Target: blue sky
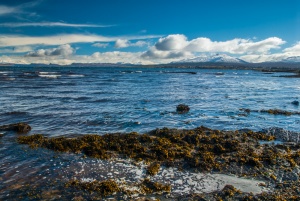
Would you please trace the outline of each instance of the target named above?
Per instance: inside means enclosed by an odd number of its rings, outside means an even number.
[[[279,61],[289,58],[300,56],[300,0],[281,1],[277,0],[271,1],[256,0],[248,1],[229,0],[225,1],[183,0],[162,1],[164,0],[87,0],[83,1],[59,0],[38,0],[34,1],[16,0],[1,0],[0,5],[0,61],[14,63],[50,63],[67,64],[75,62],[106,62],[141,63],[145,64],[158,63],[164,63],[219,53],[237,57],[250,62]]]

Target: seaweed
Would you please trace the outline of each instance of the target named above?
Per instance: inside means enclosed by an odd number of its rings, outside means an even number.
[[[26,123],[20,122],[19,123],[4,125],[0,126],[0,131],[14,131],[21,134],[23,133],[27,133],[31,130],[31,126]]]
[[[145,179],[144,179],[140,185],[141,188],[143,192],[146,192],[144,193],[149,194],[161,192],[165,192],[169,193],[171,190],[171,186],[167,184],[168,185],[166,185],[156,182],[149,181],[151,180],[147,178]]]
[[[151,164],[147,167],[147,174],[151,175],[152,176],[156,175],[159,171],[160,165],[160,164],[155,162]]]
[[[113,195],[117,193],[121,195],[130,195],[138,193],[139,194],[143,194],[166,193],[170,193],[172,187],[168,184],[163,184],[158,182],[154,182],[147,178],[138,183],[134,184],[139,189],[137,190],[127,190],[132,186],[125,183],[119,183],[114,180],[110,180],[98,181],[96,180],[88,182],[84,182],[76,179],[66,182],[65,185],[66,188],[75,188],[76,190],[85,191],[91,194],[96,193],[101,197],[105,197]]]
[[[161,129],[156,129],[148,133],[143,134],[139,134],[135,132],[124,134],[118,133],[102,135],[84,135],[79,137],[73,138],[60,137],[56,138],[47,138],[40,134],[28,136],[19,136],[17,141],[22,144],[27,144],[32,148],[36,148],[41,147],[56,151],[63,152],[78,153],[90,157],[102,159],[109,159],[117,157],[126,158],[130,158],[137,162],[144,161],[151,164],[147,169],[147,173],[152,176],[158,172],[160,165],[168,166],[174,166],[180,168],[191,168],[201,171],[215,171],[224,173],[228,173],[230,169],[237,174],[261,177],[265,178],[263,172],[267,169],[273,170],[278,169],[291,170],[295,167],[300,165],[300,153],[296,147],[292,149],[290,145],[280,146],[275,146],[261,145],[258,141],[273,141],[275,137],[262,132],[255,132],[250,130],[228,131],[213,130],[202,126],[197,128],[189,130],[181,130],[165,128]],[[238,172],[236,167],[244,167],[246,171],[242,173]],[[269,175],[268,178],[272,179]]]
[[[79,190],[84,190],[90,192],[88,193],[96,192],[101,196],[105,197],[111,195],[115,193],[120,192],[121,189],[120,189],[118,184],[113,180],[109,180],[101,181],[101,182],[96,180],[91,182],[82,182],[78,180],[72,180],[68,182],[67,182],[65,186],[68,187],[72,186]]]
[[[287,116],[296,115],[300,115],[300,112],[295,112],[287,111],[279,109],[267,109],[257,110],[253,110],[242,108],[240,109],[239,110],[244,112],[248,114],[252,112],[256,112],[265,113],[273,115],[283,115]]]
[[[179,114],[183,114],[189,112],[190,109],[188,105],[183,104],[179,104],[176,108],[176,110]]]

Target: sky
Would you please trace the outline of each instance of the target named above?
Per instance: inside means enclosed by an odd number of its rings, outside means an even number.
[[[294,0],[283,1],[279,0],[246,0],[242,1],[236,0],[221,0],[217,1],[197,0],[98,0],[87,0],[83,1],[65,0],[0,0],[0,63],[15,63],[19,64],[42,63],[47,64],[52,63],[64,65],[74,63],[117,63],[154,64],[174,62],[205,55],[226,54],[252,63],[281,61],[291,58],[300,58],[300,0]]]

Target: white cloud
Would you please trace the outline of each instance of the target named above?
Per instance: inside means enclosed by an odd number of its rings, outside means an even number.
[[[144,63],[144,62],[140,57],[141,52],[136,53],[130,52],[126,52],[114,51],[112,52],[103,52],[105,53],[96,52],[89,57],[89,60],[93,62],[100,63]]]
[[[82,43],[103,42],[110,42],[115,41],[119,39],[126,40],[135,40],[142,39],[157,38],[161,36],[153,35],[135,36],[113,37],[109,37],[98,35],[94,35],[88,34],[90,35],[78,34],[60,34],[62,35],[42,36],[35,36],[13,35],[0,35],[0,47],[16,46],[37,45],[59,45],[77,43]]]
[[[124,39],[117,39],[115,43],[115,48],[124,48],[129,46],[129,41]]]
[[[64,44],[66,45],[62,45],[56,48],[45,49],[41,49],[27,53],[25,56],[28,57],[37,57],[54,56],[61,56],[65,57],[74,54],[75,52],[74,48],[73,48],[68,44]]]
[[[192,57],[194,56],[191,52],[185,51],[164,51],[158,50],[154,47],[151,47],[150,49],[142,54],[141,57],[145,59],[180,59]]]
[[[283,52],[292,53],[298,54],[299,56],[300,52],[300,42],[297,42],[294,46],[284,49]]]
[[[38,1],[33,1],[21,4],[16,6],[12,6],[0,5],[0,16],[9,15],[13,15],[15,17],[22,14],[28,16],[26,17],[35,15],[35,13],[31,13],[26,11],[24,11],[28,8],[34,7],[42,2],[42,0],[36,0]]]
[[[149,59],[158,58],[169,58],[173,56],[183,57],[190,55],[194,53],[204,53],[221,52],[233,54],[246,54],[261,53],[265,54],[274,49],[278,49],[286,42],[281,39],[276,37],[272,37],[256,42],[254,42],[248,39],[240,39],[238,38],[230,40],[224,41],[212,41],[210,38],[200,37],[189,41],[185,36],[180,34],[175,35],[170,35],[166,37],[160,38],[156,44],[145,53],[142,56]]]
[[[0,53],[21,53],[28,52],[33,50],[31,46],[18,46],[18,47],[2,48],[0,48]]]
[[[116,51],[99,53],[101,52],[96,52],[91,55],[77,55],[73,54],[66,57],[60,56],[42,56],[46,55],[45,50],[39,50],[35,52],[39,55],[35,56],[0,56],[0,61],[7,63],[11,63],[26,64],[35,63],[50,64],[48,63],[56,64],[65,65],[73,63],[121,63],[144,64],[153,64],[153,62],[143,59],[139,56],[143,53],[139,52],[135,53],[131,52],[124,52]]]
[[[0,5],[0,16],[5,15],[12,14],[20,11],[19,10],[19,9],[15,7],[3,6],[5,5]]]
[[[129,40],[125,39],[117,39],[114,46],[116,48],[124,48],[132,46],[140,47],[144,46],[148,44],[147,42],[143,41],[130,42]]]
[[[109,43],[96,43],[91,46],[101,48],[105,48],[110,45],[109,44]]]
[[[110,27],[115,25],[106,25],[88,24],[74,24],[70,23],[56,22],[33,22],[29,23],[27,22],[21,23],[17,23],[11,22],[9,23],[0,23],[0,27],[31,27],[29,26],[38,27],[95,27],[97,28]],[[0,8],[0,16],[1,14],[1,6]]]
[[[266,62],[273,62],[285,60],[294,57],[300,57],[300,42],[297,42],[296,44],[290,47],[283,49],[283,51],[279,53],[271,54],[256,54],[244,55],[240,57],[242,59],[246,61],[255,63]]]
[[[184,35],[178,34],[174,35],[170,35],[164,38],[160,38],[156,44],[155,45],[156,49],[159,50],[165,51],[176,50],[183,50],[185,46],[186,47],[188,43],[187,39]]]

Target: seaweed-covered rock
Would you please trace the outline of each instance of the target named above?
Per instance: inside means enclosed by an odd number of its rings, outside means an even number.
[[[15,131],[19,133],[26,133],[30,131],[31,129],[30,125],[29,125],[25,123],[20,122],[20,123],[6,125],[0,126],[0,131]]]
[[[299,106],[299,101],[295,101],[297,100],[293,101],[290,103],[296,106]]]
[[[179,114],[183,114],[189,112],[190,109],[188,105],[183,104],[179,104],[176,109],[176,110]]]
[[[149,165],[147,169],[147,174],[151,175],[152,176],[156,175],[159,171],[160,165],[159,163],[153,163]]]
[[[111,195],[115,193],[120,191],[120,189],[118,185],[114,180],[110,180],[102,181],[101,182],[96,180],[91,182],[82,182],[78,180],[73,180],[66,183],[66,187],[74,187],[78,189],[79,190],[85,190],[91,193],[93,192],[97,192],[100,196],[106,196]]]

